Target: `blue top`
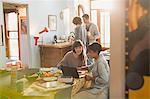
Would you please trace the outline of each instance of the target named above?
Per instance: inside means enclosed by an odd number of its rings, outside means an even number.
[[[89,90],[88,91],[93,94],[97,94],[103,91],[106,92],[107,92],[109,81],[109,77],[110,73],[109,66],[104,56],[102,55],[104,54],[100,54],[98,60],[94,61],[94,63],[92,67],[92,71],[91,69],[93,77],[97,77],[94,79],[96,80],[92,82],[92,88]]]

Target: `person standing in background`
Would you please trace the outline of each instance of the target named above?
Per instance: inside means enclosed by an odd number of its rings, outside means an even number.
[[[82,26],[82,22],[80,17],[74,17],[72,22],[73,22],[74,25],[76,25],[74,32],[75,32],[75,40],[81,40],[85,46],[86,44],[87,32],[84,26]]]
[[[94,42],[98,41],[100,44],[100,35],[98,31],[98,29],[96,25],[90,21],[89,16],[88,14],[84,14],[82,17],[84,22],[86,26],[87,34],[87,39],[88,45]]]

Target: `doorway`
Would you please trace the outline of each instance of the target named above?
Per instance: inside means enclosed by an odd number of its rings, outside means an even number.
[[[23,61],[24,64],[29,64],[29,62],[28,58],[24,59],[29,52],[29,42],[27,32],[28,28],[27,21],[27,5],[25,4],[21,4],[7,3],[3,3],[4,20],[5,32],[5,42],[6,48],[5,46],[6,54],[6,64],[9,64],[14,63],[19,60],[19,61]]]
[[[5,32],[6,38],[5,36],[6,46],[6,57],[11,60],[19,60],[20,58],[19,49],[20,51],[19,45],[20,47],[19,42],[20,42],[19,39],[20,41],[19,33],[18,29],[19,31],[18,24],[18,14],[17,10],[13,10],[12,12],[8,12],[5,10],[4,9],[5,16],[4,14],[5,18]]]

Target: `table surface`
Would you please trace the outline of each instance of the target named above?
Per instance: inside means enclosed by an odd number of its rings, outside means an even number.
[[[18,92],[18,88],[16,87],[20,86],[22,88],[20,85],[14,84],[16,85],[11,85],[12,83],[11,73],[6,72],[7,74],[5,75],[4,73],[2,77],[2,74],[0,74],[1,75],[0,78],[1,81],[0,86],[0,97],[2,94],[9,97],[18,96],[16,97],[32,96],[47,96],[51,99],[55,99],[54,98],[58,91],[62,90],[63,89],[67,90],[65,89],[72,87],[71,95],[74,95],[75,94],[83,87],[85,80],[84,78],[80,79],[75,79],[74,81],[75,85],[74,83],[73,86],[69,84],[65,84],[62,86],[55,88],[42,88],[42,87],[37,85],[37,83],[36,85],[37,81],[33,81],[32,83],[25,84],[27,85],[29,85],[25,87],[24,82],[23,85],[23,90],[25,91],[21,92]],[[25,81],[27,82],[26,79]],[[23,77],[22,79],[24,79]]]

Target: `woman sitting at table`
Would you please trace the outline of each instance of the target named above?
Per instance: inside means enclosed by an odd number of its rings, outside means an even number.
[[[57,66],[59,67],[60,66],[65,66],[76,67],[80,67],[85,65],[84,57],[83,52],[83,45],[82,41],[78,40],[77,40],[73,43],[72,47],[72,51],[67,52],[64,57],[58,64]]]
[[[95,59],[92,70],[91,69],[92,75],[93,76],[87,75],[86,74],[85,80],[88,81],[92,81],[92,83],[90,89],[86,89],[85,91],[82,91],[76,94],[73,98],[74,99],[107,99],[108,95],[108,91],[109,75],[109,67],[107,62],[103,55],[101,54],[100,53],[102,49],[101,45],[97,43],[94,43],[88,46],[88,52],[89,56]]]

